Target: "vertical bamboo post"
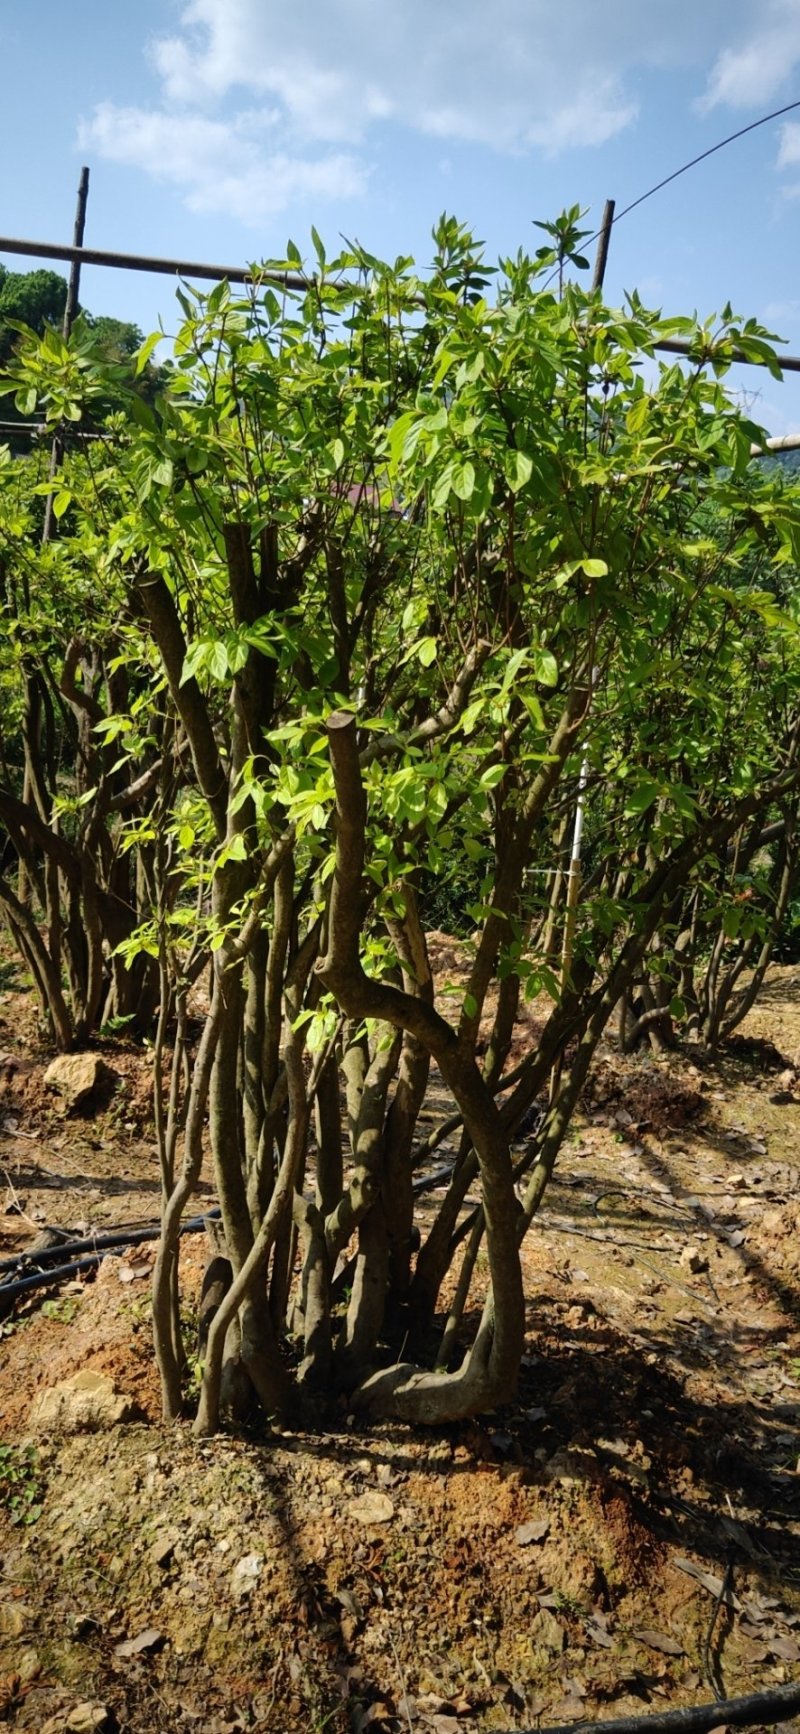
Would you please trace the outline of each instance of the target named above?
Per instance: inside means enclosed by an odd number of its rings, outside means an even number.
[[[79,258],[74,258],[71,264],[62,327],[63,338],[68,340],[77,314],[81,266]],[[89,184],[89,166],[82,166],[78,188],[72,246],[76,248],[82,247],[84,236]],[[52,540],[55,532],[55,522],[53,510],[53,490],[46,495],[42,540],[43,546]],[[52,441],[50,464],[50,482],[54,480],[63,456],[63,443],[57,433]]]
[[[611,231],[613,225],[615,208],[615,200],[607,198],[598,238],[598,245],[592,287],[594,291],[603,288]]]
[[[82,248],[84,236],[89,184],[89,166],[82,166],[77,197],[76,211],[72,245],[76,248]],[[63,336],[68,339],[77,313],[81,265],[80,259],[76,258],[72,260],[63,323]]]

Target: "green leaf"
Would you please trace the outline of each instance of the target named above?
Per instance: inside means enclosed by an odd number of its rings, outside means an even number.
[[[542,684],[553,688],[558,682],[558,666],[555,658],[551,652],[540,647],[534,647],[531,653],[531,659],[536,679]]]
[[[452,490],[458,498],[465,502],[470,499],[474,491],[476,478],[474,465],[468,460],[459,466],[454,464],[452,476]]]
[[[660,785],[651,779],[643,778],[628,794],[625,811],[627,815],[632,816],[645,812],[654,804],[660,793]]]
[[[533,469],[533,460],[528,453],[517,449],[505,451],[503,459],[504,474],[510,490],[515,493],[524,487],[530,479]]]
[[[505,775],[507,767],[504,763],[498,763],[490,766],[482,772],[479,781],[481,787],[485,789],[492,789],[500,783]]]
[[[628,431],[633,434],[641,432],[647,422],[650,410],[650,401],[647,395],[643,393],[634,400],[626,415],[626,424]]]
[[[137,377],[142,374],[158,344],[163,340],[163,333],[159,331],[149,334],[136,353],[135,372]]]
[[[222,681],[228,676],[229,670],[228,652],[225,644],[221,641],[216,641],[208,647],[207,667],[211,676],[214,680]]]
[[[437,638],[430,636],[420,639],[416,652],[418,661],[425,667],[432,665],[436,658],[437,652]]]

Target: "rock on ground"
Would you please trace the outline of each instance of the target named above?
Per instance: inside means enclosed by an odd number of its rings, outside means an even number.
[[[112,1380],[107,1375],[85,1368],[71,1377],[39,1393],[31,1406],[29,1425],[33,1432],[65,1434],[98,1430],[121,1423],[131,1418],[133,1411],[131,1399],[115,1390]]]
[[[97,1054],[85,1052],[57,1056],[46,1069],[44,1076],[44,1084],[56,1091],[64,1098],[68,1111],[83,1103],[92,1095],[99,1085],[116,1076]]]

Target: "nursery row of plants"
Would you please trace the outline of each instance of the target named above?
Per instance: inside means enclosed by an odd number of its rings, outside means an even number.
[[[333,1390],[369,1413],[436,1424],[491,1408],[510,1396],[522,1354],[525,1306],[519,1246],[534,1222],[599,1042],[613,1019],[625,1046],[725,1042],[755,1000],[775,946],[784,943],[796,879],[800,787],[799,490],[789,471],[750,460],[761,434],[724,384],[735,351],[780,373],[770,335],[751,319],[665,320],[632,294],[621,311],[581,286],[577,212],[544,227],[542,248],[489,269],[469,232],[442,218],[430,268],[350,251],[328,262],[320,240],[307,290],[179,291],[180,325],[153,401],[140,389],[159,337],[115,362],[80,318],[69,336],[18,327],[3,386],[21,417],[41,420],[54,437],[21,456],[0,447],[1,909],[58,1049],[80,1046],[109,1029],[152,1043],[163,1218],[152,1300],[165,1417],[181,1414],[186,1393],[180,1323],[179,1230],[209,1153],[232,1278],[207,1334],[196,1429],[214,1431],[223,1412],[274,1414]],[[437,926],[463,935],[467,968],[434,986],[427,936]],[[445,1141],[456,1153],[447,1183],[421,1217],[415,1180]],[[513,1033],[522,1001],[536,1000],[539,1040],[522,1053]],[[689,363],[657,363],[653,345],[679,335],[693,346]]]

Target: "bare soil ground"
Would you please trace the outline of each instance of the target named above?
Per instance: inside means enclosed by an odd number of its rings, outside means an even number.
[[[800,1096],[783,1074],[800,1058],[800,970],[773,968],[763,998],[729,1051],[712,1063],[691,1049],[659,1061],[602,1051],[544,1210],[525,1247],[529,1334],[518,1398],[500,1413],[438,1434],[363,1425],[342,1409],[324,1431],[194,1442],[187,1428],[162,1428],[149,1336],[149,1250],[129,1254],[48,1299],[39,1292],[0,1325],[0,1722],[52,1734],[95,1727],[141,1734],[221,1734],[225,1730],[462,1734],[665,1709],[768,1687],[798,1677],[800,1647]],[[49,1055],[17,972],[4,966],[0,1005],[0,1257],[29,1244],[45,1222],[90,1232],[155,1217],[159,1198],[146,1057],[117,1042],[102,1049],[120,1081],[101,1103],[68,1116],[42,1083]],[[83,1367],[107,1372],[134,1403],[134,1420],[90,1435],[37,1438],[25,1455],[33,1397]],[[207,1248],[194,1236],[182,1257],[187,1308],[196,1300]]]

